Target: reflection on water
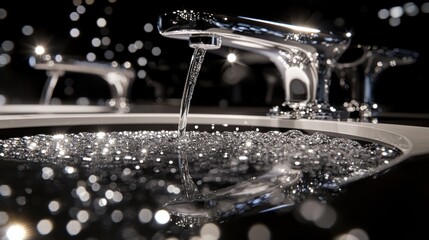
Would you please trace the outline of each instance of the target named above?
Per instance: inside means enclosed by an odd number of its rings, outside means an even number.
[[[0,231],[18,231],[20,226],[34,239],[50,236],[56,239],[63,238],[64,234],[89,239],[141,239],[162,238],[168,235],[180,236],[190,230],[192,235],[202,234],[202,228],[213,226],[233,216],[274,210],[281,207],[289,207],[308,198],[314,198],[322,202],[341,190],[340,184],[372,174],[377,167],[388,163],[400,154],[397,149],[373,143],[362,143],[348,139],[331,137],[320,133],[306,134],[298,130],[261,132],[257,131],[187,131],[185,144],[180,143],[177,131],[82,132],[73,134],[38,135],[0,140]],[[187,162],[186,169],[180,161],[186,155]],[[183,182],[183,172],[187,172],[188,179]],[[196,185],[187,187],[189,180]],[[189,195],[190,187],[193,194]]]

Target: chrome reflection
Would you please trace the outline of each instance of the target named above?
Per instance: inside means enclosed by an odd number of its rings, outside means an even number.
[[[305,117],[310,118],[331,118],[333,114],[328,98],[331,72],[337,60],[350,44],[350,33],[341,33],[323,32],[317,29],[274,22],[240,16],[236,17],[189,10],[179,10],[159,16],[158,29],[163,36],[167,37],[192,41],[194,36],[203,35],[211,35],[222,39],[222,45],[252,52],[266,56],[272,61],[281,74],[285,90],[285,100],[284,105],[290,108],[292,113],[288,117],[297,118]]]

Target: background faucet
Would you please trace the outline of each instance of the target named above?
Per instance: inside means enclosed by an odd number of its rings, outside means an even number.
[[[378,79],[380,74],[387,68],[410,64],[414,63],[417,59],[419,55],[417,52],[409,50],[396,48],[391,49],[384,47],[362,45],[350,46],[343,57],[350,55],[351,60],[343,60],[341,57],[335,67],[334,72],[339,79],[340,86],[346,93],[346,98],[343,106],[350,115],[350,119],[361,121],[367,121],[376,116],[380,109],[375,100],[374,91],[374,86]]]
[[[295,118],[308,117],[331,116],[333,111],[329,104],[329,89],[331,72],[337,60],[350,44],[350,34],[342,34],[326,33],[316,29],[246,17],[234,17],[203,12],[180,10],[159,16],[158,29],[161,35],[172,38],[188,40],[192,47],[197,42],[203,41],[205,47],[209,46],[211,41],[220,42],[224,46],[255,52],[269,58],[279,71],[282,78],[285,92],[285,100],[283,105],[291,109],[287,116]]]
[[[35,69],[41,70],[45,70],[48,76],[44,86],[40,100],[40,104],[49,105],[52,98],[53,92],[57,84],[59,78],[63,76],[67,72],[72,72],[84,74],[89,74],[98,76],[105,80],[109,86],[111,94],[111,98],[108,102],[109,106],[114,108],[119,112],[129,112],[129,107],[128,96],[130,87],[134,79],[135,75],[134,71],[129,68],[125,68],[106,63],[84,61],[78,60],[65,56],[56,57],[54,58],[48,54],[43,54],[41,55],[31,56],[29,60],[30,65]]]

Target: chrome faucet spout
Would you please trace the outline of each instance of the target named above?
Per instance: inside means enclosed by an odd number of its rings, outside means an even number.
[[[348,47],[350,43],[350,35],[327,32],[312,28],[240,16],[229,16],[195,11],[179,10],[159,16],[158,29],[162,36],[178,39],[188,40],[192,47],[196,38],[211,36],[216,38],[216,42],[203,45],[217,47],[221,45],[252,52],[266,56],[276,67],[281,75],[285,92],[285,104],[293,108],[305,106],[314,106],[321,103],[328,104],[329,84],[330,75],[336,61]],[[202,39],[206,41],[211,39]]]

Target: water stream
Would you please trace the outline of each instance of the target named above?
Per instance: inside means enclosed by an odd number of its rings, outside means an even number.
[[[205,49],[196,47],[194,51],[190,64],[185,84],[183,95],[181,101],[178,129],[179,141],[186,146],[187,142],[186,135],[187,118],[194,89],[204,58],[206,51]],[[186,151],[181,148],[178,155],[179,161],[179,165],[181,176],[182,181],[185,192],[186,197],[191,200],[198,193],[198,189],[194,182],[193,183],[192,177],[189,172],[187,155]]]
[[[200,70],[202,64],[205,56],[206,50],[202,48],[195,48],[190,64],[185,84],[184,91],[182,96],[180,110],[180,114],[178,126],[178,132],[180,137],[183,137],[185,134],[187,122],[187,118],[194,89]]]

